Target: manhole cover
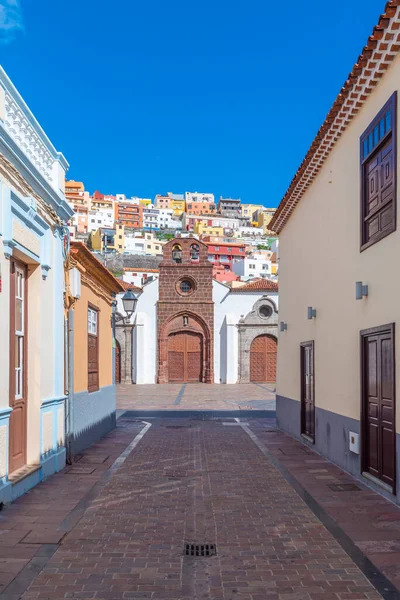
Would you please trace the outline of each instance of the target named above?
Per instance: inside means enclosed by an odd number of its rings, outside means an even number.
[[[78,466],[73,466],[65,471],[66,474],[92,474],[95,470],[94,468],[90,467],[85,467],[77,465]]]
[[[347,483],[349,484],[328,484],[328,487],[332,490],[337,492],[354,491],[361,491],[361,488],[355,484],[351,483]]]
[[[216,555],[216,544],[203,544],[185,543],[184,548],[184,556],[203,557],[208,557]]]

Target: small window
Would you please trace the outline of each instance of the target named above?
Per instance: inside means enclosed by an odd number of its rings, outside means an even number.
[[[194,290],[194,284],[192,280],[188,278],[183,278],[185,279],[181,279],[178,283],[178,291],[183,295],[190,295]]]
[[[219,246],[215,246],[215,251],[219,251]]]
[[[261,317],[265,318],[269,318],[272,316],[273,312],[272,307],[269,305],[262,305],[259,309],[259,313]]]
[[[88,312],[88,333],[92,335],[97,335],[97,311],[89,307]]]
[[[228,247],[227,251],[230,252],[232,252],[232,247]]]
[[[88,310],[88,392],[93,392],[99,390],[99,361],[98,357],[99,353],[98,348],[98,312],[96,309],[89,307]]]
[[[396,230],[396,168],[395,161],[396,127],[397,93],[394,93],[360,138],[361,182],[361,251]]]

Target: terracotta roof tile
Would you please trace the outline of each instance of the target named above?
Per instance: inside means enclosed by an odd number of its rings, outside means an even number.
[[[248,282],[242,286],[232,288],[231,293],[253,292],[262,291],[278,292],[278,283],[265,278],[260,278]]]
[[[124,289],[125,290],[131,290],[134,292],[141,292],[143,291],[141,287],[135,286],[134,284],[130,283],[124,281],[119,279],[119,282]]]
[[[314,179],[336,143],[348,125],[368,98],[399,51],[400,35],[398,31],[400,24],[400,0],[389,0],[386,4],[384,14],[380,16],[379,20],[342,88],[339,93],[300,166],[292,180],[269,226],[278,233],[282,230],[299,201]]]

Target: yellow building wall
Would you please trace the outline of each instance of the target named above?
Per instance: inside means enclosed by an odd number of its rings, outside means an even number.
[[[81,292],[81,298],[77,301],[74,310],[74,392],[80,392],[88,390],[88,309],[89,303],[93,305],[99,309],[98,318],[99,370],[99,387],[112,385],[112,371],[113,367],[112,352],[113,347],[112,338],[112,331],[110,319],[112,312],[111,306],[102,296],[98,294],[82,281]]]
[[[101,232],[102,231],[98,230],[96,231],[91,233],[91,243],[92,249],[98,251],[102,251],[102,243]]]
[[[196,221],[193,230],[194,234],[199,235],[206,235],[223,236],[224,231],[222,227],[216,227],[208,226],[202,222]]]
[[[170,207],[174,212],[174,216],[180,216],[186,209],[186,202],[184,201],[175,200],[171,200]]]
[[[304,195],[280,234],[279,289],[279,318],[287,323],[289,329],[279,336],[277,394],[300,401],[300,342],[315,340],[315,406],[355,419],[360,420],[360,330],[395,322],[396,374],[396,388],[400,391],[400,323],[399,316],[400,280],[397,274],[397,258],[400,254],[400,226],[398,222],[397,230],[360,253],[360,136],[400,84],[400,56],[397,56],[383,78],[337,142],[312,184]],[[361,281],[369,286],[369,297],[359,301],[355,299],[355,281]],[[307,306],[316,307],[317,317],[311,320],[307,319]],[[396,430],[400,433],[400,410],[397,410]],[[397,111],[397,136],[399,136],[399,111]],[[400,198],[398,178],[397,185],[397,203]],[[397,158],[397,173],[400,168],[400,154]]]
[[[148,206],[152,204],[152,203],[151,199],[148,199],[142,198],[139,200],[139,204],[143,206]]]

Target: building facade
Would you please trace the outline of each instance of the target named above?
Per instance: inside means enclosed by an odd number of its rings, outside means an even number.
[[[186,203],[208,203],[214,205],[215,205],[215,201],[214,194],[209,193],[189,192],[185,192],[185,199]]]
[[[265,279],[242,285],[240,289],[233,289],[213,279],[213,267],[208,260],[207,246],[194,238],[175,238],[164,246],[159,277],[145,284],[142,289],[135,288],[138,298],[137,308],[128,325],[120,328],[118,334],[121,341],[121,362],[124,366],[122,381],[140,384],[178,382],[236,383],[253,381],[274,383],[276,359],[278,327],[278,284]],[[120,294],[118,300],[118,312],[124,313]]]
[[[63,264],[68,236],[66,225],[73,213],[65,198],[64,187],[68,164],[63,155],[56,150],[24,101],[2,68],[0,66],[0,263],[1,275],[0,304],[1,360],[2,376],[0,380],[0,502],[7,502],[14,499],[46,477],[63,468],[65,464],[64,318],[63,313]]]
[[[230,218],[237,218],[242,215],[241,206],[241,202],[240,198],[238,199],[228,198],[224,198],[220,197],[218,204],[218,211],[222,216]]]
[[[399,130],[398,96],[400,77],[400,60],[398,40],[400,9],[398,2],[388,2],[384,13],[369,39],[281,203],[270,226],[279,233],[279,254],[281,301],[281,317],[288,329],[280,335],[277,390],[277,415],[280,427],[309,444],[314,445],[317,451],[380,492],[400,503],[400,412],[396,395],[400,380],[400,311],[399,307],[400,279],[392,265],[400,250],[400,232],[396,220],[399,197],[399,159],[395,151]],[[304,277],[304,265],[308,263],[312,256],[312,268]],[[339,243],[334,243],[338,229],[343,232]]]
[[[140,204],[135,204],[128,201],[123,202],[115,202],[115,220],[126,227],[133,229],[141,229],[143,226],[143,215],[144,207]]]
[[[65,263],[65,304],[68,327],[68,336],[67,340],[68,356],[67,387],[68,391],[67,406],[67,447],[69,459],[95,442],[116,426],[116,391],[114,378],[116,353],[118,357],[118,346],[114,349],[114,339],[111,324],[113,308],[113,296],[123,291],[123,284],[116,279],[88,249],[82,242],[71,242],[70,252]]]

